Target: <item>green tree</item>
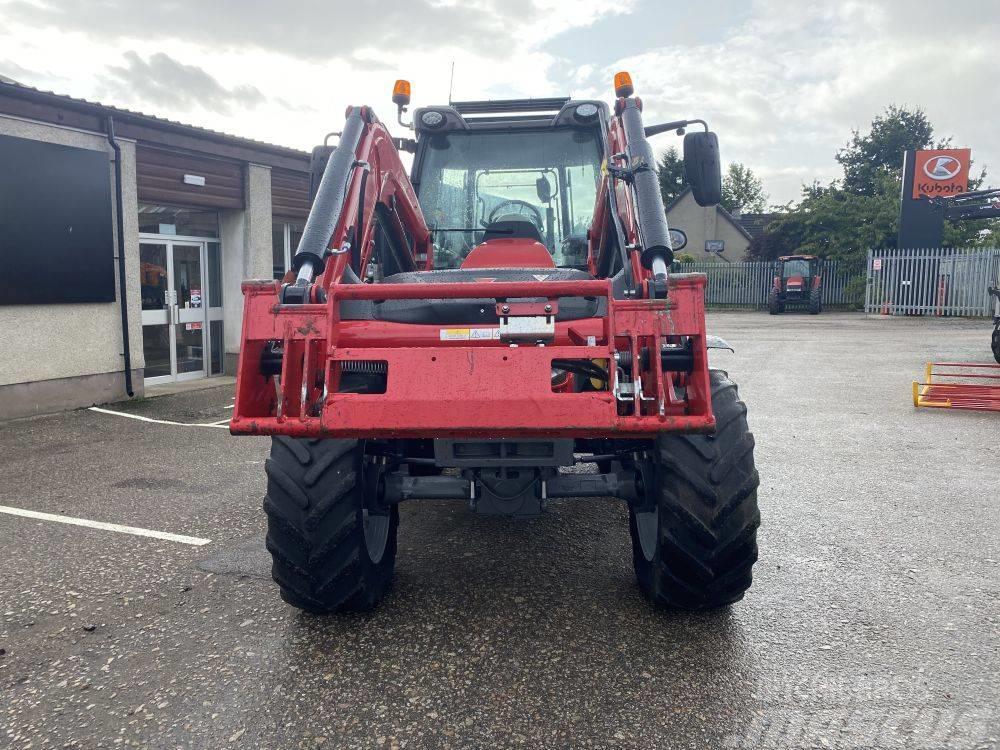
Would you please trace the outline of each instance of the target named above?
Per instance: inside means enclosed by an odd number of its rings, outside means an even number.
[[[677,148],[672,146],[665,151],[661,156],[657,166],[660,189],[664,205],[667,205],[685,189],[687,185],[684,176],[683,160]]]
[[[932,145],[933,129],[923,111],[919,108],[911,110],[891,104],[883,114],[875,117],[867,134],[854,129],[850,143],[836,154],[836,158],[844,170],[843,189],[868,196],[874,195],[881,178],[887,174],[900,178],[904,151],[927,148]],[[951,139],[937,143],[937,147],[946,147]]]
[[[933,142],[933,129],[921,109],[910,110],[892,105],[873,120],[870,131],[864,134],[854,130],[851,142],[835,156],[844,169],[844,179],[825,185],[815,184],[804,186],[801,201],[787,205],[779,218],[751,243],[747,253],[750,258],[767,259],[798,252],[845,260],[861,260],[872,247],[892,248],[896,246],[904,150],[932,147],[948,147],[951,138]],[[995,242],[1000,235],[997,221],[980,221],[945,222],[945,243],[952,246],[985,246]],[[986,179],[984,169],[975,177],[970,177],[970,190],[978,189]]]
[[[764,191],[762,183],[748,167],[738,162],[732,162],[722,180],[722,206],[731,213],[759,213],[764,211],[766,207],[768,196]]]
[[[782,255],[803,253],[852,262],[862,260],[870,247],[895,247],[898,228],[898,185],[891,175],[884,175],[879,178],[872,196],[862,195],[844,190],[835,184],[827,187],[816,184],[804,187],[802,200],[780,216],[768,227],[763,237],[754,239],[747,254],[755,259],[772,259]]]

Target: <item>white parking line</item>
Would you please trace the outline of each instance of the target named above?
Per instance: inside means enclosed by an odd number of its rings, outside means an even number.
[[[116,411],[93,406],[88,409],[97,412],[136,420],[151,423],[178,426],[203,427],[223,429],[228,429],[228,419],[218,421],[211,423],[186,423],[167,420],[162,420],[129,413]]]
[[[0,505],[0,512],[12,515],[73,525],[159,539],[169,541],[196,546],[201,546],[211,543],[210,539],[182,535],[128,526],[40,512]]]

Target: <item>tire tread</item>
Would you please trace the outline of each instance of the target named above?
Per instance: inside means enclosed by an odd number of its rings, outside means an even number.
[[[760,520],[757,498],[759,479],[753,460],[754,440],[746,421],[746,407],[740,399],[736,385],[722,371],[711,371],[712,401],[717,423],[715,435],[663,434],[656,441],[654,458],[658,465],[658,487],[656,492],[659,514],[658,549],[653,561],[647,561],[641,552],[634,517],[632,523],[634,557],[639,584],[648,598],[658,605],[687,609],[704,609],[725,606],[742,598],[752,581],[751,569],[758,557],[756,535]]]
[[[317,614],[372,608],[382,598],[391,583],[396,547],[397,512],[393,509],[390,524],[390,536],[382,560],[373,563],[367,552],[361,515],[362,500],[359,469],[362,458],[362,445],[356,440],[305,440],[276,435],[272,440],[271,454],[264,464],[268,482],[263,506],[268,522],[266,546],[272,557],[272,578],[277,583],[283,600],[295,607]]]

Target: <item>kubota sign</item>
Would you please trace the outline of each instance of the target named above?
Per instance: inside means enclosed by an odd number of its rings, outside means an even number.
[[[916,151],[914,164],[912,198],[919,199],[922,195],[933,196],[950,196],[967,191],[971,154],[971,149],[945,149]]]

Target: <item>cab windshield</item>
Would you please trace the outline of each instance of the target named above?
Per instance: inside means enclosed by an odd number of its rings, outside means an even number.
[[[594,210],[600,171],[601,149],[597,130],[562,129],[539,131],[478,132],[462,131],[427,135],[418,184],[419,200],[435,246],[435,268],[457,268],[475,245],[484,241],[486,227],[499,222],[519,221],[532,223],[558,266],[580,266],[586,264],[587,246],[586,236]],[[504,236],[490,233],[490,239]]]
[[[785,261],[783,265],[783,278],[789,278],[793,276],[799,276],[806,277],[810,275],[809,270],[809,260],[793,260]]]

